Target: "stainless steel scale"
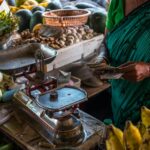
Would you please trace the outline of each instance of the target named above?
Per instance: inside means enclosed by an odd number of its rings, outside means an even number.
[[[13,76],[15,80],[19,84],[25,85],[25,88],[16,92],[13,98],[14,108],[20,115],[20,117],[30,124],[39,134],[49,142],[51,149],[57,148],[72,147],[77,147],[83,150],[94,150],[93,148],[100,143],[104,135],[105,127],[103,123],[95,118],[84,112],[79,109],[79,104],[87,100],[87,93],[82,89],[71,86],[66,86],[61,88],[57,87],[57,81],[55,78],[51,77],[44,72],[44,64],[53,61],[57,54],[54,49],[49,48],[44,45],[34,44],[25,46],[24,53],[28,54],[29,50],[32,49],[32,58],[33,62],[26,63],[22,63],[22,59],[24,59],[24,55],[18,58],[19,62],[16,64],[16,59],[15,55],[8,55],[16,65],[12,69],[11,64],[7,65],[8,61],[4,62],[0,62],[0,70],[2,70],[9,73],[10,70],[14,72]],[[8,54],[12,52],[11,50],[7,50],[1,54],[2,56]],[[21,48],[19,47],[15,52],[19,51]],[[23,77],[23,80],[19,80],[19,79]],[[35,49],[33,50],[33,46]]]
[[[88,141],[92,140],[92,136],[96,134],[99,136],[99,143],[104,134],[104,125],[100,121],[93,117],[82,111],[78,107],[79,103],[83,102],[87,100],[87,95],[85,91],[79,88],[68,86],[62,88],[58,88],[41,94],[41,93],[36,91],[32,97],[27,96],[23,91],[20,91],[14,95],[14,103],[17,110],[28,123],[42,136],[50,143],[52,148],[59,147],[79,147]],[[89,147],[93,147],[92,143]]]

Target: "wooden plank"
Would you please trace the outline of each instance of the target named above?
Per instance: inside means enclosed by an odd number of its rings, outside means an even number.
[[[111,86],[110,85],[108,82],[104,82],[103,85],[102,85],[98,87],[89,87],[84,85],[80,86],[87,91],[88,97],[88,98],[92,98],[90,97],[94,96],[107,89]]]
[[[7,122],[0,126],[0,132],[1,132],[9,138],[15,143],[23,150],[47,150],[52,148],[51,144],[50,144],[42,137],[32,128],[29,126],[25,120],[23,120],[17,121],[15,117],[10,118]],[[20,131],[18,132],[16,134],[16,131]],[[21,121],[21,124],[20,122]]]

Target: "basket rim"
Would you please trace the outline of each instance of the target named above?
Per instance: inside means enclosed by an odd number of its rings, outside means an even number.
[[[91,13],[89,10],[81,9],[58,9],[60,10],[55,10],[47,11],[43,12],[42,16],[46,18],[56,18],[54,19],[58,18],[57,19],[63,18],[61,19],[66,18],[66,19],[71,18],[76,18],[89,16]],[[88,13],[74,16],[47,16],[46,13],[50,12],[54,13],[52,12],[57,12],[58,11],[83,11]]]

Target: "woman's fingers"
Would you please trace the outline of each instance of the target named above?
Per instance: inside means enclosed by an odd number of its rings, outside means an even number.
[[[125,72],[129,72],[135,70],[135,63],[131,63],[133,64],[128,64],[127,66],[127,64],[121,67],[119,67],[120,72],[125,73]]]
[[[126,63],[116,68],[115,67],[107,66],[106,63],[103,67],[103,65],[99,65],[97,68],[93,68],[96,70],[94,70],[95,74],[102,75],[100,76],[105,75],[106,78],[106,75],[110,77],[110,76],[112,77],[116,76],[117,73],[121,73],[123,78],[130,81],[137,82],[142,80],[148,77],[150,77],[150,65],[148,63],[140,62],[129,62],[127,63]]]
[[[140,75],[133,71],[134,72],[128,72],[123,74],[123,78],[130,81],[135,82],[136,82],[140,81],[144,79],[144,77],[141,73]]]
[[[118,68],[120,68],[120,69],[130,65],[133,64],[135,64],[135,62],[129,62],[125,63],[119,66]]]

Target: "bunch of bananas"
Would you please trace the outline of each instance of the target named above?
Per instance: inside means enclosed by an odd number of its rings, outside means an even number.
[[[130,121],[127,121],[126,124],[124,131],[121,131],[121,130],[117,128],[113,125],[108,126],[107,134],[108,132],[106,143],[106,149],[109,150],[150,150],[150,109],[149,109],[144,106],[141,109],[141,122],[139,122],[137,126],[133,125],[134,124]]]
[[[41,6],[45,8],[46,8],[51,1],[52,0],[16,0],[16,4],[14,5],[9,5],[10,10],[14,15],[18,10],[22,9],[26,9],[31,10],[35,7],[37,6]],[[12,0],[8,0],[6,1],[11,1]],[[9,2],[7,3],[10,4]]]

